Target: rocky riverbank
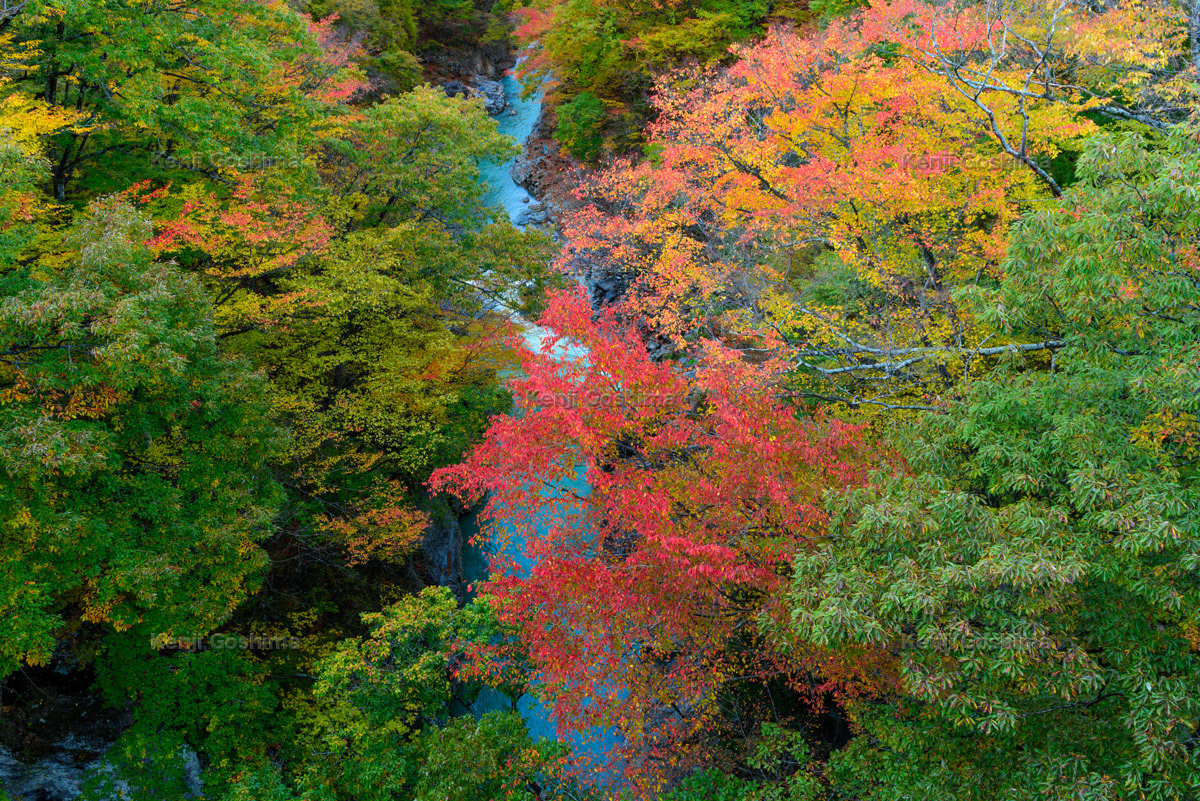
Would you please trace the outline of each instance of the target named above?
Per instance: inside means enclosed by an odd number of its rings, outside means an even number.
[[[545,209],[548,222],[557,225],[563,216],[578,206],[579,202],[574,196],[573,191],[578,184],[582,168],[561,150],[560,144],[552,137],[556,122],[553,111],[543,106],[533,130],[524,143],[523,151],[511,167],[511,177],[515,183],[528,191]]]
[[[524,144],[523,152],[512,165],[511,175],[514,182],[528,191],[532,199],[527,212],[518,216],[517,222],[523,224],[548,225],[558,228],[567,215],[580,208],[582,202],[575,196],[575,190],[583,181],[585,168],[564,152],[553,136],[556,121],[552,110],[544,106],[531,134]],[[598,308],[618,302],[628,288],[628,277],[612,273],[602,260],[576,260],[570,268],[578,280],[586,286],[593,308]]]
[[[431,45],[419,52],[426,78],[432,84],[441,86],[448,96],[480,97],[488,114],[498,115],[504,112],[507,106],[505,91],[500,79],[516,62],[515,55],[503,45],[496,44],[461,46]]]

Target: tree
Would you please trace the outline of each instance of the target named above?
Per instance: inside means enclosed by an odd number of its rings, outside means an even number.
[[[468,716],[457,717],[443,728],[430,730],[421,738],[425,755],[415,795],[416,801],[507,801],[518,798],[528,801],[556,796],[554,785],[564,781],[562,765],[568,751],[567,746],[542,740],[532,743],[520,715],[510,712],[488,712],[478,720]]]
[[[986,120],[991,135],[1007,154],[1036,173],[1056,196],[1062,192],[1057,180],[1032,157],[1024,128],[1004,131],[1003,118],[1008,115],[1029,124],[1029,110],[1044,102],[1084,108],[1113,120],[1133,121],[1160,129],[1168,122],[1186,119],[1186,109],[1195,96],[1195,84],[1189,73],[1194,66],[1187,49],[1187,24],[1179,18],[1181,9],[1171,1],[1091,7],[1064,2],[1030,4],[1021,0],[994,0],[957,8],[904,0],[874,7],[864,18],[866,37],[896,45],[895,54],[940,77],[972,104],[976,113]],[[1005,98],[1019,100],[1015,109],[1004,111]]]
[[[835,648],[861,643],[888,650],[902,666],[903,688],[853,709],[865,735],[836,760],[848,791],[868,798],[988,798],[1018,796],[1169,799],[1187,797],[1200,779],[1194,759],[1200,716],[1197,616],[1200,612],[1200,474],[1197,470],[1200,307],[1199,152],[1195,128],[1176,128],[1160,140],[1129,134],[1093,138],[1079,164],[1080,180],[1058,201],[1027,217],[1015,228],[1001,286],[980,296],[987,318],[1000,329],[1063,341],[1052,360],[1014,355],[992,375],[970,384],[962,403],[924,421],[910,436],[895,432],[904,463],[868,486],[833,500],[829,542],[798,557],[790,597],[799,638]]]
[[[737,62],[724,71],[684,70],[659,82],[647,161],[618,163],[585,187],[592,204],[566,222],[568,264],[584,270],[596,264],[625,287],[630,318],[641,317],[680,352],[707,338],[793,360],[795,394],[856,409],[925,410],[935,408],[961,378],[986,368],[1009,346],[1040,352],[1057,346],[1051,341],[1009,341],[953,299],[956,287],[996,284],[1010,226],[1025,209],[1062,190],[1084,138],[1095,132],[1098,113],[1121,116],[1097,97],[1108,89],[1099,66],[1079,70],[1070,84],[1023,94],[1020,86],[1048,85],[1044,70],[1067,70],[1072,58],[1090,65],[1097,59],[1095,31],[1128,26],[1107,66],[1130,92],[1148,57],[1163,76],[1152,91],[1177,98],[1181,81],[1166,9],[1147,7],[1135,26],[1124,9],[1045,13],[1005,5],[999,22],[987,8],[968,7],[955,17],[949,9],[906,3],[876,6],[835,22],[823,31],[774,29],[762,43],[736,48]],[[988,88],[965,85],[975,74],[987,74]]]
[[[221,176],[236,168],[301,164],[319,121],[327,114],[330,102],[353,92],[358,85],[337,57],[328,62],[306,20],[281,2],[244,3],[231,0],[206,0],[182,5],[108,0],[67,3],[60,0],[33,0],[13,6],[3,24],[15,47],[29,50],[21,80],[7,90],[23,90],[53,109],[74,109],[81,116],[76,124],[57,133],[47,141],[55,198],[65,200],[70,190],[85,195],[122,189],[134,174],[144,177],[148,167]],[[82,173],[92,185],[81,192],[71,184]],[[106,170],[91,169],[103,157]]]
[[[244,645],[245,639],[235,634],[189,637],[177,642],[164,637],[153,641],[110,635],[97,662],[97,687],[111,707],[129,709],[132,721],[105,755],[103,769],[91,771],[85,783],[85,799],[102,799],[116,796],[130,799],[183,798],[200,790],[196,782],[203,782],[205,792],[220,797],[232,778],[247,772],[247,766],[264,763],[288,713],[280,704],[281,682],[272,681],[270,663]]]
[[[92,778],[92,797],[181,798],[202,778],[205,795],[230,798],[315,799],[545,793],[562,772],[562,748],[531,742],[515,713],[453,723],[481,677],[517,693],[524,650],[480,603],[460,611],[452,592],[409,598],[435,576],[420,546],[429,529],[454,523],[448,504],[421,491],[432,468],[454,461],[509,399],[495,374],[512,362],[502,344],[510,311],[537,308],[554,246],[543,233],[518,231],[481,204],[478,164],[514,153],[478,104],[452,99],[428,87],[372,106],[343,106],[362,86],[354,67],[361,42],[329,19],[314,24],[281,3],[125,3],[10,3],[0,10],[0,278],[0,556],[10,568],[0,583],[0,678],[17,668],[69,667],[132,721]],[[408,658],[421,666],[372,685],[368,679]],[[85,200],[118,188],[120,192],[81,210]],[[443,682],[456,698],[434,698]],[[386,707],[395,725],[370,714]],[[425,628],[408,632],[410,611]]]
[[[606,272],[627,284],[627,309],[684,352],[700,340],[717,339],[733,347],[776,353],[796,364],[796,393],[857,408],[927,406],[947,382],[985,363],[990,332],[953,302],[951,288],[996,279],[1008,224],[1041,193],[1034,174],[1008,161],[989,141],[965,100],[935,76],[881,53],[849,23],[838,23],[821,33],[775,32],[762,44],[740,50],[740,60],[724,74],[691,74],[661,86],[651,162],[617,165],[586,188],[595,202],[568,221],[566,257],[582,265],[602,261]],[[1091,129],[1091,123],[1049,105],[1034,110],[1028,136],[1042,154],[1051,155]]]
[[[340,642],[314,666],[316,680],[311,697],[292,701],[293,720],[285,750],[287,771],[236,769],[230,798],[265,789],[289,798],[289,785],[303,798],[358,799],[468,799],[535,798],[533,787],[564,781],[565,746],[531,740],[520,717],[514,712],[455,717],[452,705],[471,701],[479,686],[457,682],[454,669],[464,642],[486,642],[498,631],[485,603],[477,601],[461,609],[448,589],[434,586],[365,617],[368,635]]]
[[[827,689],[856,685],[870,670],[814,651],[810,660],[789,664],[754,634],[753,619],[782,614],[782,577],[790,560],[822,536],[823,518],[817,498],[825,485],[855,485],[862,471],[858,429],[780,404],[773,398],[782,364],[747,364],[734,352],[712,346],[688,378],[669,364],[653,363],[635,332],[619,324],[610,312],[593,321],[591,309],[577,295],[557,293],[539,323],[556,334],[523,358],[523,376],[512,383],[523,414],[495,419],[484,440],[461,465],[435,472],[432,484],[470,500],[488,493],[484,514],[497,538],[507,529],[525,536],[525,553],[502,552],[488,589],[500,620],[517,628],[529,650],[536,690],[553,703],[560,724],[577,729],[599,724],[619,727],[628,747],[628,764],[634,772],[688,762],[690,749],[710,747],[696,733],[720,724],[722,695],[732,685],[773,680],[809,692],[807,679],[818,663],[829,667]],[[563,362],[554,353],[564,342],[587,348],[587,358]],[[585,497],[563,489],[581,469],[592,491]],[[534,565],[525,577],[515,560]]]
[[[363,224],[435,221],[444,225],[477,225],[491,216],[481,205],[478,165],[484,161],[502,163],[517,153],[513,140],[499,133],[495,122],[482,113],[480,102],[462,102],[426,85],[397,98],[389,98],[350,117],[345,136],[337,144],[337,157],[329,166],[329,179],[347,198],[352,216]]]
[[[150,222],[121,199],[97,202],[75,226],[73,264],[64,270],[39,264],[5,273],[0,311],[0,422],[4,471],[0,502],[5,527],[4,642],[0,672],[9,673],[22,662],[45,664],[63,628],[99,623],[118,631],[134,630],[144,641],[158,632],[171,637],[206,633],[225,621],[256,581],[266,561],[255,543],[267,535],[278,498],[264,461],[280,444],[279,432],[266,420],[261,379],[243,363],[219,354],[209,299],[196,281],[173,266],[152,261],[144,243],[150,236]]]
[[[644,99],[658,73],[690,64],[726,62],[730,45],[762,33],[773,5],[759,0],[669,0],[665,2],[598,0],[539,0],[518,11],[525,18],[516,35],[531,44],[531,52],[520,68],[529,81],[563,88],[549,93],[548,102],[559,106],[559,124],[568,123],[573,115],[561,111],[584,92],[601,100],[609,111],[601,120],[621,151],[642,143],[643,129],[653,116]]]
[[[50,165],[44,155],[43,138],[67,127],[78,120],[78,115],[69,110],[49,108],[43,103],[16,95],[7,95],[0,103],[0,270],[7,270],[24,252],[33,240],[51,207],[38,189],[49,173]],[[0,76],[6,76],[26,68],[26,62],[31,55],[29,45],[22,48],[13,44],[11,36],[0,32]],[[8,93],[11,81],[6,77],[0,77],[0,97]]]
[[[552,278],[546,266],[554,246],[545,235],[490,221],[493,212],[480,205],[479,161],[509,156],[512,147],[479,106],[424,88],[347,117],[320,171],[344,195],[331,199],[273,175],[240,175],[231,189],[193,184],[152,189],[141,185],[131,192],[164,219],[151,246],[202,276],[215,297],[217,322],[227,347],[250,358],[270,376],[273,407],[295,436],[280,478],[293,490],[284,539],[323,551],[332,545],[344,564],[407,565],[433,510],[418,489],[433,468],[454,460],[506,401],[494,374],[511,361],[501,344],[509,323],[488,306],[528,309]]]
[[[555,137],[567,150],[575,158],[585,161],[594,161],[599,155],[602,144],[601,131],[604,122],[605,114],[603,103],[594,95],[585,91],[570,101],[559,106],[556,111],[558,120]]]

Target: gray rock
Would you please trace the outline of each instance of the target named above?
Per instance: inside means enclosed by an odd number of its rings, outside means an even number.
[[[433,501],[427,511],[431,520],[422,537],[421,548],[422,561],[425,567],[425,579],[430,583],[449,587],[457,593],[461,590],[462,572],[462,533],[458,518],[445,502],[439,499]]]
[[[511,64],[511,58],[506,44],[498,42],[493,44],[462,47],[447,46],[441,43],[431,42],[429,46],[416,53],[422,62],[437,68],[439,73],[454,75],[483,75],[494,78],[499,76],[506,65]]]
[[[113,775],[113,766],[102,756],[112,744],[91,737],[69,734],[53,745],[53,752],[29,764],[22,763],[7,749],[0,745],[0,797],[6,792],[19,799],[41,799],[45,801],[73,801],[81,795],[85,783],[92,778],[109,775],[117,795],[104,797],[115,799],[127,797],[129,787]],[[204,789],[202,769],[197,754],[186,746],[176,757],[180,764],[163,770],[181,770],[188,788],[185,798],[200,798]],[[148,761],[145,766],[148,772],[156,771],[154,764]]]
[[[603,264],[594,264],[589,266],[584,266],[584,274],[588,275],[586,282],[593,308],[598,310],[603,307],[621,301],[628,289],[628,278],[607,272]]]
[[[536,204],[523,209],[517,215],[514,221],[517,225],[525,226],[532,225],[544,225],[550,222],[549,212],[540,204]]]
[[[510,170],[510,176],[516,185],[524,187],[531,182],[533,165],[531,160],[523,152],[514,162]]]
[[[506,108],[507,104],[504,88],[500,82],[488,79],[482,76],[476,75],[471,80],[471,84],[477,95],[483,98],[485,108],[488,114],[493,115],[499,114]]]
[[[442,87],[448,97],[456,97],[460,95],[464,97],[469,97],[471,93],[470,88],[461,82],[456,80],[452,80],[444,83]]]

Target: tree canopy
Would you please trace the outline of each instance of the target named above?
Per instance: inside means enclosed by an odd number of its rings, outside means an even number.
[[[1200,788],[1200,1],[765,2],[698,0],[369,1],[25,0],[0,4],[0,759],[7,766],[59,758],[80,731],[107,750],[88,757],[82,797],[238,801],[853,801],[1058,799],[1188,801]],[[484,108],[485,82],[516,62],[516,72],[546,106],[524,150]],[[553,216],[556,229],[513,226],[481,178],[521,154],[517,175],[544,194],[520,220]]]

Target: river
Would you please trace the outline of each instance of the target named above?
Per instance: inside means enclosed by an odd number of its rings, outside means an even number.
[[[601,760],[618,741],[612,730],[596,729],[583,733],[560,735],[548,706],[533,695],[524,695],[516,705],[533,738],[559,739],[570,744],[576,753]],[[532,133],[541,110],[541,91],[527,99],[520,98],[520,82],[511,75],[504,75],[503,82],[508,108],[496,117],[500,131],[524,143]],[[488,186],[487,202],[502,207],[516,225],[527,205],[537,200],[513,181],[510,172],[513,161],[501,165],[485,164],[481,176]],[[477,512],[462,520],[464,540],[463,567],[465,580],[471,584],[488,577],[488,559],[496,547],[494,542],[479,543],[480,525]],[[566,491],[582,497],[591,491],[585,479],[585,468],[580,466],[574,479],[560,488],[543,490],[544,505],[539,510],[526,510],[540,521],[552,515],[558,502]],[[508,554],[526,572],[533,566],[524,549],[524,540],[513,528],[505,526],[500,539],[507,542]],[[511,708],[508,699],[496,691],[486,691],[471,708],[478,715],[489,711]],[[515,319],[524,334],[526,347],[536,351],[548,332],[526,320]],[[587,352],[580,348],[562,347],[555,352],[560,361],[586,358]],[[540,534],[543,530],[540,524],[535,531]]]

